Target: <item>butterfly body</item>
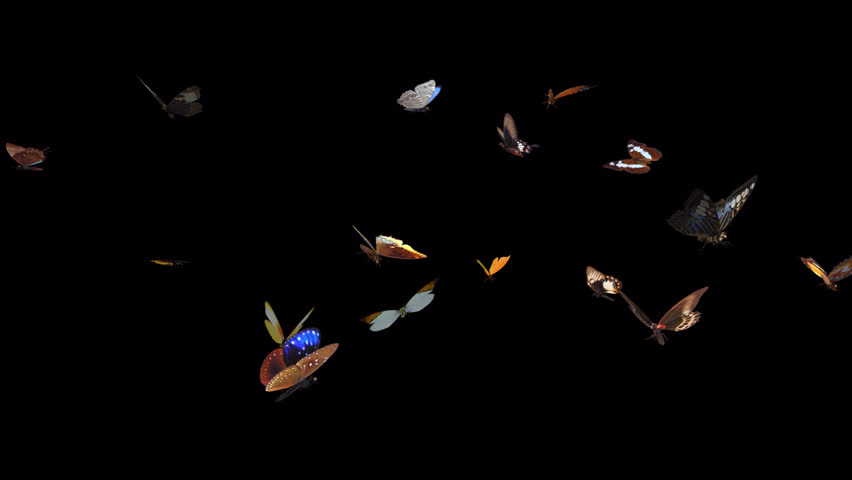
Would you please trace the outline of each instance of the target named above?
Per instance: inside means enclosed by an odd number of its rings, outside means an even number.
[[[414,90],[409,90],[403,93],[396,102],[403,107],[406,111],[419,112],[429,111],[427,105],[433,101],[440,92],[441,87],[436,85],[435,80],[430,80],[414,87]]]
[[[667,221],[673,228],[684,235],[693,236],[706,244],[718,244],[726,239],[727,235],[724,231],[752,193],[756,184],[757,176],[755,176],[739,187],[726,198],[714,203],[706,193],[699,189],[694,189],[684,204],[684,208],[675,212]]]
[[[604,164],[603,168],[635,174],[640,174],[647,173],[650,169],[650,163],[658,160],[662,157],[662,153],[657,149],[649,147],[643,143],[633,140],[629,140],[627,146],[628,153],[630,158]]]
[[[36,167],[32,166],[42,163],[45,159],[48,148],[42,149],[31,147],[24,147],[6,142],[6,148],[7,152],[14,161],[20,165],[16,168],[19,170],[40,171],[44,170],[40,167]]]
[[[503,128],[497,127],[498,133],[501,139],[499,146],[506,151],[514,155],[521,157],[532,152],[532,148],[540,146],[536,144],[529,144],[518,138],[518,132],[514,121],[510,113],[504,114]]]
[[[654,322],[628,297],[621,291],[617,292],[625,301],[630,309],[634,314],[644,325],[652,330],[652,334],[650,338],[654,338],[660,345],[664,345],[666,341],[665,331],[682,331],[688,329],[700,320],[701,314],[695,309],[700,299],[709,287],[703,287],[684,298],[666,312],[658,322]]]

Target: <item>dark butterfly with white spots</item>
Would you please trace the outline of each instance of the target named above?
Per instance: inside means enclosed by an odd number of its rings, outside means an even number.
[[[637,174],[647,173],[650,169],[649,163],[659,160],[662,156],[660,150],[649,147],[643,143],[633,140],[629,140],[627,147],[630,158],[604,164],[603,168]]]
[[[695,237],[701,242],[716,244],[720,243],[728,236],[724,231],[751,195],[755,187],[757,176],[754,176],[735,190],[726,198],[714,203],[708,195],[700,189],[694,189],[684,204],[684,208],[675,212],[666,222],[681,234]]]
[[[518,132],[514,121],[510,113],[504,114],[503,128],[497,127],[498,133],[501,139],[500,147],[512,154],[521,157],[531,152],[533,147],[540,147],[536,144],[531,145],[518,138]]]
[[[182,91],[169,102],[165,103],[141,78],[137,76],[139,80],[161,106],[164,111],[173,119],[175,114],[185,117],[190,117],[199,113],[202,111],[202,106],[198,101],[200,98],[200,87],[194,85],[187,88]]]
[[[587,266],[586,271],[586,276],[587,284],[593,291],[595,297],[604,298],[613,302],[613,299],[604,295],[605,294],[614,295],[621,291],[622,284],[620,280],[612,276],[606,275],[590,266]]]
[[[702,295],[706,292],[709,287],[703,287],[684,298],[674,306],[656,323],[652,322],[648,316],[628,297],[621,291],[617,292],[627,303],[629,308],[640,321],[653,332],[649,338],[655,338],[660,345],[665,344],[666,338],[664,334],[665,331],[682,331],[689,328],[699,321],[701,315],[699,311],[694,310],[698,303]]]

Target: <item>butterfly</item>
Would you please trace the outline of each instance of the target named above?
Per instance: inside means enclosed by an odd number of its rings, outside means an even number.
[[[378,331],[386,329],[394,323],[397,319],[405,316],[410,313],[418,312],[430,304],[434,298],[433,292],[437,279],[430,282],[418,291],[402,308],[395,310],[388,310],[375,313],[362,318],[361,321],[370,324],[370,331]]]
[[[586,271],[586,278],[587,284],[593,291],[595,297],[604,298],[610,301],[614,301],[612,298],[604,296],[604,294],[614,295],[621,291],[622,284],[620,280],[612,276],[606,275],[590,266],[587,266]]]
[[[320,334],[318,328],[300,329],[315,308],[312,308],[285,338],[279,322],[270,304],[265,302],[265,310],[267,318],[264,323],[272,339],[281,346],[269,353],[262,363],[260,373],[260,381],[266,387],[266,391],[274,391],[284,389],[301,384],[306,380],[335,352],[339,344],[336,343],[320,348]],[[276,400],[281,401],[287,395],[283,395]]]
[[[649,338],[655,338],[661,346],[666,342],[665,331],[682,331],[692,326],[699,321],[701,315],[700,312],[694,310],[703,294],[706,292],[709,287],[703,287],[684,298],[663,315],[659,322],[655,323],[628,297],[621,291],[617,292],[627,303],[629,308],[640,321],[653,332]]]
[[[497,127],[498,133],[502,141],[499,146],[511,154],[522,157],[526,154],[531,153],[533,147],[540,147],[536,144],[530,145],[518,138],[518,132],[514,121],[510,113],[505,113],[503,123],[503,128]]]
[[[200,87],[196,86],[190,86],[182,91],[167,104],[139,77],[137,76],[139,80],[161,106],[164,111],[168,113],[169,117],[173,119],[175,114],[185,117],[189,117],[197,114],[202,111],[202,105],[197,102],[200,97]]]
[[[623,171],[635,174],[640,174],[648,172],[650,168],[648,164],[658,160],[662,157],[662,153],[657,149],[649,147],[645,144],[634,140],[629,140],[627,146],[628,153],[630,158],[604,164],[603,168],[619,171]]]
[[[376,237],[376,247],[374,247],[368,239],[353,225],[353,228],[368,245],[360,245],[361,250],[374,262],[378,265],[382,256],[390,258],[403,259],[419,259],[426,258],[426,255],[416,251],[410,246],[395,238],[382,235]]]
[[[830,273],[826,274],[825,270],[812,258],[808,257],[809,258],[800,257],[801,261],[812,271],[817,275],[821,277],[825,284],[830,290],[837,291],[838,289],[836,282],[845,278],[852,274],[852,257],[848,258],[837,265],[832,269]]]
[[[481,261],[477,259],[476,261],[483,269],[487,275],[486,280],[493,280],[493,275],[495,274],[504,267],[510,258],[510,256],[506,256],[504,257],[496,257],[492,262],[490,268],[487,269]]]
[[[42,171],[44,168],[31,166],[41,163],[45,160],[45,154],[49,148],[39,149],[32,147],[24,147],[6,142],[6,149],[8,153],[19,165],[16,169],[21,170]]]
[[[749,198],[755,187],[757,176],[754,176],[735,190],[726,198],[714,203],[706,193],[699,189],[694,189],[684,204],[684,208],[675,212],[667,221],[669,225],[682,234],[696,237],[701,242],[717,244],[723,241],[727,236],[724,231]]]
[[[593,86],[582,85],[578,86],[572,87],[562,91],[558,94],[554,96],[552,89],[548,89],[546,96],[547,97],[545,102],[541,102],[546,104],[548,110],[551,105],[556,107],[555,103],[556,99],[557,99],[593,88]]]
[[[408,90],[401,95],[397,101],[398,104],[403,106],[408,111],[423,112],[428,110],[427,105],[434,100],[441,90],[441,86],[436,86],[434,79],[416,86],[414,90]]]
[[[183,260],[161,259],[153,259],[149,262],[164,266],[177,267],[185,265],[192,262],[191,261]]]

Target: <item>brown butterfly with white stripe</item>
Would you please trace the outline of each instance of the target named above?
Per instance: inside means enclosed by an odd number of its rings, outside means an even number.
[[[634,174],[640,174],[647,173],[650,169],[649,163],[659,160],[662,156],[660,150],[649,147],[645,144],[634,140],[629,140],[627,147],[630,158],[604,164],[603,168],[619,171],[623,171]]]
[[[701,315],[699,311],[694,310],[703,294],[706,292],[709,287],[703,287],[684,298],[663,315],[659,322],[655,323],[628,297],[621,291],[617,292],[627,303],[629,308],[640,321],[653,332],[649,338],[655,338],[660,345],[664,345],[666,340],[664,333],[666,331],[682,331],[689,328],[699,321]]]

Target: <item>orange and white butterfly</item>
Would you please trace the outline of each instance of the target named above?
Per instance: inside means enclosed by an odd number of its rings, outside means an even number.
[[[360,245],[361,250],[374,262],[379,265],[381,256],[398,259],[419,259],[426,258],[427,256],[415,250],[410,246],[395,238],[388,236],[381,235],[376,237],[376,245],[374,248],[370,241],[353,225],[353,228],[368,245]]]
[[[809,258],[800,257],[801,261],[812,271],[817,275],[821,277],[825,284],[830,290],[837,291],[838,289],[836,282],[845,278],[852,274],[852,257],[846,259],[833,268],[830,273],[826,274],[825,270],[812,258],[808,257]]]
[[[635,174],[642,174],[648,172],[650,169],[649,163],[659,160],[662,156],[661,152],[642,143],[634,140],[629,140],[627,147],[630,158],[604,164],[603,168],[619,171],[623,171]]]
[[[504,257],[496,257],[492,262],[490,268],[486,268],[482,262],[478,259],[475,260],[482,268],[486,274],[486,280],[493,280],[493,275],[495,274],[504,267],[510,258],[510,256],[506,256]]]
[[[417,312],[429,305],[434,300],[434,294],[433,292],[437,279],[430,282],[418,291],[402,308],[394,310],[387,310],[375,313],[362,318],[361,321],[370,324],[370,331],[378,331],[386,329],[390,326],[399,318],[405,317],[407,314]]]
[[[562,91],[558,94],[554,95],[552,89],[548,89],[546,96],[546,101],[541,103],[545,103],[547,106],[547,110],[552,105],[556,108],[555,102],[557,99],[580,92],[587,90],[594,86],[582,85],[569,88]]]

